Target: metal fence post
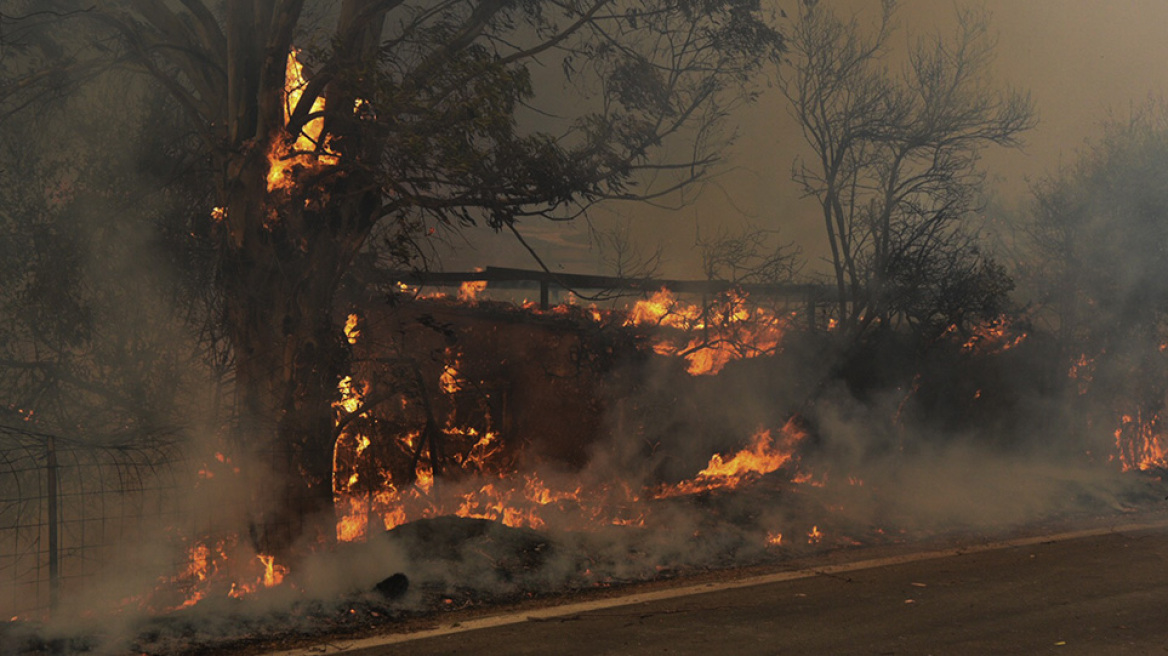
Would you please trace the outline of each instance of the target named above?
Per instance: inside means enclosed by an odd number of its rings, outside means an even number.
[[[59,567],[59,553],[58,464],[54,438],[50,436],[47,440],[47,471],[48,541],[50,612],[55,611],[58,605],[60,576]]]

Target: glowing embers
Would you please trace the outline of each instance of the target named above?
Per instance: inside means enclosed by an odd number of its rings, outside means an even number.
[[[328,136],[322,140],[324,124],[325,97],[317,95],[302,127],[294,134],[281,134],[274,136],[267,156],[269,167],[267,178],[268,193],[295,188],[298,170],[318,170],[323,167],[334,166],[339,162],[339,155],[330,149]],[[288,125],[303,96],[308,84],[303,73],[303,67],[298,58],[299,50],[294,48],[288,54],[286,66],[284,94],[284,126]]]
[[[1094,380],[1095,364],[1095,360],[1084,353],[1070,367],[1068,371],[1068,375],[1075,383],[1079,395],[1086,395],[1090,390],[1091,385]]]
[[[971,331],[971,336],[961,345],[964,351],[985,355],[989,355],[1006,351],[1018,346],[1028,338],[1028,332],[1017,327],[1009,317],[1003,315],[998,318],[987,323],[974,326]]]
[[[625,325],[653,325],[681,331],[681,335],[662,334],[655,337],[653,348],[658,354],[685,358],[688,363],[687,372],[693,375],[717,375],[730,361],[772,354],[778,349],[787,326],[787,317],[748,303],[746,295],[731,291],[718,294],[711,303],[699,306],[682,302],[667,290],[661,290],[649,298],[638,302],[629,312]]]

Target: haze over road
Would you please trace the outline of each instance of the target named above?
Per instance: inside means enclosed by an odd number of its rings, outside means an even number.
[[[798,578],[625,605],[605,601],[596,610],[577,612],[568,607],[516,614],[510,624],[477,630],[441,629],[444,635],[379,646],[364,642],[346,645],[346,653],[367,656],[462,654],[619,654],[626,655],[659,654],[1137,654],[1168,653],[1168,524],[1150,528],[1130,528],[1079,537],[1027,540],[1010,547],[901,556],[871,567],[872,561],[820,567],[814,572],[776,574]]]

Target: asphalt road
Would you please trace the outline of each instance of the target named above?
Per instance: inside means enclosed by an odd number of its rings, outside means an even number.
[[[1009,546],[996,545],[902,555],[878,560],[835,563],[743,581],[646,594],[621,600],[604,600],[479,619],[458,625],[438,627],[419,636],[390,636],[336,647],[351,655],[372,656],[460,654],[489,655],[806,654],[1168,654],[1168,527],[1127,529],[1099,534],[1020,540]]]

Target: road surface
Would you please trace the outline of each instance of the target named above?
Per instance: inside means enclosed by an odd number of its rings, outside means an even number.
[[[468,620],[411,635],[394,635],[290,652],[294,654],[342,653],[363,656],[470,654],[477,656],[526,654],[565,655],[732,654],[736,655],[839,654],[911,655],[916,654],[1168,654],[1168,524],[1103,529],[1001,543],[823,565],[742,580],[674,589]]]

